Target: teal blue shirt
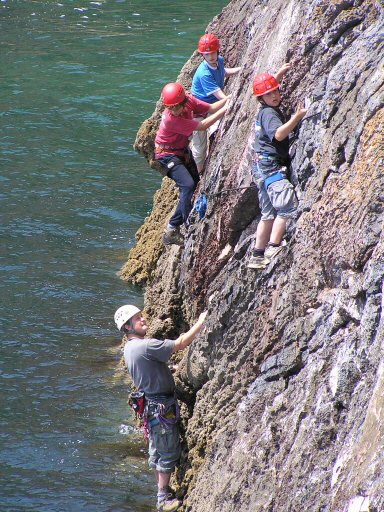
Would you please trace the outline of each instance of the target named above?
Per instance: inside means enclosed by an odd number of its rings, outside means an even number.
[[[198,67],[193,78],[191,92],[193,96],[207,103],[212,104],[218,101],[214,93],[220,89],[223,90],[224,86],[225,70],[223,57],[219,55],[217,69],[210,67],[205,60]]]

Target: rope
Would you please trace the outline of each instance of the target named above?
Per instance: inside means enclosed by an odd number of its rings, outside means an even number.
[[[253,188],[257,188],[257,186],[258,185],[254,184],[253,185],[241,187],[231,188],[225,189],[219,192],[213,193],[208,193],[204,191],[201,191],[201,195],[204,195],[209,198],[210,197],[214,197],[222,194],[227,193],[234,191],[236,191]]]
[[[300,121],[302,122],[306,120],[308,120],[314,117],[322,114],[322,112],[320,111],[318,112],[317,112],[311,115],[307,116],[306,116]]]

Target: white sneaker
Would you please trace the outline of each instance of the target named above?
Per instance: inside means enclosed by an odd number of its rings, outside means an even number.
[[[275,247],[276,246],[267,245],[267,247],[265,251],[265,257],[269,259],[273,258],[274,257],[283,249],[283,245],[280,244],[279,246]]]
[[[264,269],[269,263],[271,261],[264,256],[256,255],[252,255],[249,260],[247,266],[248,268],[255,269]]]
[[[181,234],[179,230],[180,229],[171,229],[167,228],[164,233],[162,239],[162,240],[165,245],[178,245],[183,247],[184,245],[184,238]]]

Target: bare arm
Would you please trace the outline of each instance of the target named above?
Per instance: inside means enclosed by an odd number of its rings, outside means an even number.
[[[225,66],[225,74],[229,76],[235,75],[236,74],[240,72],[241,68],[242,67],[226,68]]]
[[[216,91],[213,94],[216,98],[220,100],[228,98],[227,97],[227,95],[220,89]]]
[[[199,122],[198,126],[196,128],[197,131],[202,131],[207,129],[219,119],[223,116],[227,109],[227,101],[229,97],[228,95],[223,99],[218,101],[211,105],[208,111],[210,115],[206,118]]]
[[[284,63],[275,75],[274,75],[277,81],[280,82],[280,81],[287,72],[288,71],[291,69],[291,64],[289,63],[285,63],[285,65]]]
[[[183,334],[175,340],[175,345],[173,351],[174,352],[180,351],[190,345],[196,336],[202,328],[208,311],[204,311],[206,312],[201,313],[197,321],[190,329],[190,330]]]
[[[208,112],[208,114],[213,114],[224,106],[225,106],[229,95],[228,96],[223,93],[223,94],[225,97],[214,103],[210,105]]]
[[[296,110],[295,114],[291,117],[289,121],[279,127],[276,131],[274,137],[277,141],[281,141],[285,139],[289,134],[298,124],[305,116],[308,110],[303,108],[302,103],[299,103]]]

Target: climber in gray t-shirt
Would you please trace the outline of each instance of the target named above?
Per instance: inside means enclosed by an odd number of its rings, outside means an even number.
[[[167,364],[174,350],[175,345],[175,341],[167,339],[163,341],[155,339],[145,339],[132,337],[126,344],[124,348],[124,357],[129,372],[137,388],[145,393],[146,397],[165,395],[173,395],[175,390],[175,385],[172,373]]]
[[[174,352],[182,350],[190,345],[202,327],[206,316],[206,312],[202,313],[197,321],[188,332],[181,335],[175,340],[159,340],[151,338],[144,338],[148,327],[139,309],[135,306],[125,305],[117,310],[114,317],[117,328],[125,334],[128,340],[124,348],[124,357],[128,370],[137,389],[145,394],[146,402],[146,414],[148,423],[149,439],[149,465],[155,472],[158,486],[157,503],[157,510],[171,512],[178,509],[180,503],[171,490],[169,484],[171,475],[178,463],[181,451],[180,446],[179,430],[177,422],[165,419],[163,423],[159,422],[155,413],[161,406],[164,410],[166,402],[174,403],[175,383],[167,363]]]

